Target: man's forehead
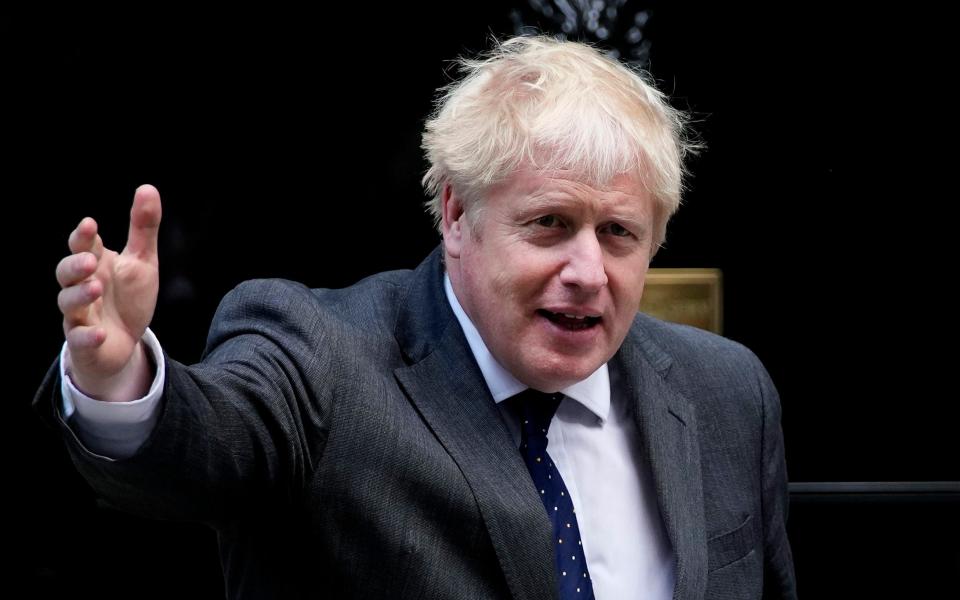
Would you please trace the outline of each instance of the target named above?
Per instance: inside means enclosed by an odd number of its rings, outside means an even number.
[[[584,203],[601,200],[626,206],[634,205],[642,209],[648,204],[649,190],[637,173],[625,173],[615,176],[608,181],[598,182],[578,171],[558,169],[544,170],[522,169],[514,172],[507,179],[491,188],[491,194],[504,194],[530,202],[540,202]]]

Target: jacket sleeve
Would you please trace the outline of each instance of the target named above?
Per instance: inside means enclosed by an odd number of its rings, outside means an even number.
[[[796,599],[795,576],[791,548],[787,537],[786,524],[789,500],[783,438],[781,426],[781,407],[778,393],[766,370],[760,365],[758,374],[763,411],[762,454],[762,514],[764,529],[764,598],[777,599]]]
[[[300,490],[325,439],[326,410],[318,384],[327,372],[323,349],[326,344],[315,299],[307,288],[288,282],[272,280],[243,283],[225,297],[215,315],[201,362],[189,367],[166,357],[166,378],[157,425],[141,448],[130,458],[112,461],[87,450],[61,415],[59,368],[55,363],[34,401],[40,410],[63,433],[71,458],[80,472],[102,498],[119,509],[154,518],[200,521],[217,527],[253,511],[261,511],[264,504],[289,503]]]

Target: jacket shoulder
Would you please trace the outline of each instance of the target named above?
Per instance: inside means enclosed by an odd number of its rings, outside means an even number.
[[[633,326],[645,354],[664,376],[698,407],[699,412],[734,411],[760,417],[764,410],[763,403],[776,397],[776,391],[763,365],[757,356],[743,344],[704,330],[689,326],[665,322],[641,313],[636,318]]]
[[[227,341],[239,335],[250,333],[275,340],[282,346],[305,355],[316,355],[317,349],[352,348],[355,352],[367,348],[384,350],[394,344],[385,342],[393,339],[399,307],[412,271],[390,271],[368,277],[348,287],[339,289],[310,288],[301,283],[283,279],[256,279],[242,282],[223,297],[212,321],[206,344],[205,356]],[[328,359],[337,354],[325,352]]]
[[[257,279],[245,281],[226,294],[217,311],[218,318],[240,306],[248,313],[253,305],[259,308],[264,314],[247,314],[251,317],[268,316],[274,312],[292,314],[312,313],[322,319],[338,320],[345,323],[360,322],[367,326],[373,321],[393,313],[403,290],[408,283],[412,271],[389,271],[367,277],[348,287],[335,289],[325,288],[310,288],[301,283],[283,279]]]
[[[740,343],[708,331],[690,326],[663,321],[639,312],[634,323],[634,328],[642,333],[641,337],[649,341],[647,350],[656,354],[661,353],[680,366],[695,369],[703,368],[713,372],[725,373],[730,367],[739,372],[746,368],[751,370],[762,367],[759,360],[752,351]]]

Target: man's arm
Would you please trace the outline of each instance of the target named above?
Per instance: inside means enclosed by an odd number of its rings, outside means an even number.
[[[308,436],[322,433],[322,428],[307,427],[324,421],[322,415],[301,414],[301,409],[312,411],[320,405],[313,396],[312,383],[323,380],[317,353],[321,345],[313,336],[316,317],[312,293],[304,287],[269,281],[240,286],[224,299],[215,317],[203,363],[189,368],[161,354],[156,364],[165,368],[154,381],[151,363],[143,351],[143,336],[152,317],[158,292],[157,232],[160,220],[160,198],[154,187],[141,186],[134,197],[127,245],[121,254],[104,248],[94,220],[86,217],[69,236],[70,254],[59,263],[56,274],[62,289],[58,298],[66,340],[64,369],[79,392],[107,408],[125,409],[149,390],[153,381],[162,396],[146,436],[129,455],[113,460],[86,446],[79,430],[67,422],[61,409],[66,403],[59,367],[52,370],[36,398],[43,415],[62,431],[77,468],[100,495],[118,508],[155,517],[216,522],[299,487],[309,468]],[[117,430],[102,429],[108,437]]]

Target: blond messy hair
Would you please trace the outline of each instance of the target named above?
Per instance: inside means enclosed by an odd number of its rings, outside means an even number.
[[[684,156],[698,147],[688,136],[686,115],[670,106],[665,95],[648,82],[649,75],[631,69],[586,44],[539,37],[516,37],[496,44],[492,51],[478,59],[461,59],[458,63],[465,76],[440,90],[435,111],[426,122],[422,145],[430,166],[422,181],[430,200],[425,204],[440,228],[443,190],[449,184],[463,197],[468,211],[478,209],[485,190],[523,166],[539,170],[570,169],[591,184],[601,185],[622,174],[637,173],[646,184],[658,207],[653,242],[658,248],[665,238],[667,221],[679,206],[685,173]]]

